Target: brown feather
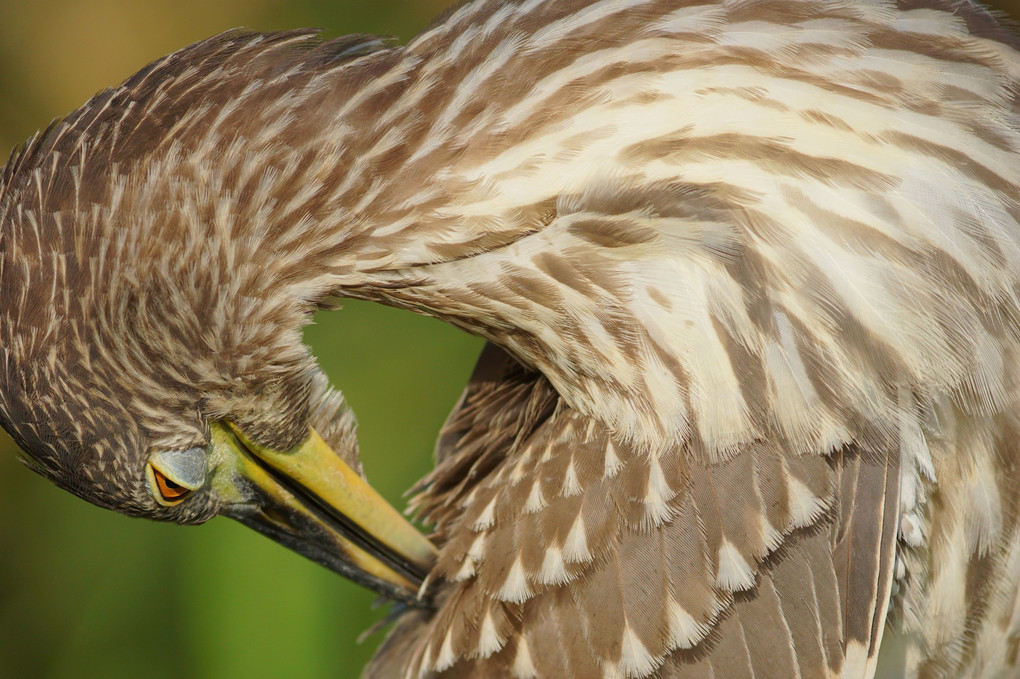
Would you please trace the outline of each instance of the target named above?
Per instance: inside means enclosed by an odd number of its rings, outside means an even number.
[[[1020,373],[1020,51],[996,18],[967,0],[475,0],[454,10],[402,48],[359,37],[321,43],[308,31],[273,34],[230,32],[163,58],[32,139],[0,173],[0,422],[32,456],[33,467],[88,500],[129,513],[195,523],[220,511],[213,493],[170,514],[156,505],[141,475],[147,452],[204,447],[212,420],[228,419],[282,451],[321,427],[356,469],[352,418],[318,372],[298,330],[330,295],[363,298],[436,316],[491,342],[439,441],[436,469],[421,483],[415,505],[441,551],[429,583],[435,611],[407,613],[369,672],[377,676],[660,677],[870,676],[888,618],[904,632],[911,669],[931,677],[1016,675],[1020,648],[1020,537],[1016,466]]]

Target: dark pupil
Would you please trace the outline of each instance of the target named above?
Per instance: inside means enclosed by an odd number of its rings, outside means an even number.
[[[169,490],[184,490],[183,487],[173,481],[169,478],[164,476],[164,483]]]

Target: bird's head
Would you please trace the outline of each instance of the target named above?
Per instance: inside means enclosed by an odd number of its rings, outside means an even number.
[[[288,189],[268,181],[281,173],[274,156],[294,151],[285,145],[243,146],[244,126],[225,127],[237,136],[215,141],[193,130],[210,130],[205,114],[215,116],[244,83],[229,77],[229,63],[248,64],[258,79],[259,55],[243,54],[258,38],[241,34],[202,44],[185,57],[164,59],[116,89],[104,93],[15,152],[0,177],[0,422],[26,453],[29,466],[85,500],[128,514],[183,523],[199,523],[219,514],[230,516],[336,571],[388,595],[414,602],[435,548],[363,481],[351,413],[338,391],[333,390],[302,342],[300,331],[325,294],[293,234],[273,226],[286,215],[272,214]],[[196,88],[208,75],[195,62],[220,68],[222,80]],[[257,162],[250,177],[224,176]],[[281,65],[266,59],[264,69]]]

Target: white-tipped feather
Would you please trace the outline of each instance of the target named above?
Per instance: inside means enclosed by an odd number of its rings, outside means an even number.
[[[563,557],[568,562],[584,562],[590,560],[591,556],[588,550],[586,532],[583,515],[578,515],[573,524],[566,538],[563,548]]]
[[[538,676],[538,672],[533,663],[527,640],[523,635],[518,635],[516,645],[516,651],[511,669],[511,673],[515,679],[536,679]]]
[[[531,596],[532,591],[527,581],[521,560],[518,558],[513,563],[506,575],[503,585],[494,595],[500,600],[518,603],[523,602]]]
[[[718,567],[715,581],[717,586],[725,590],[734,592],[748,590],[755,586],[754,573],[750,565],[733,544],[728,540],[724,539],[718,553]]]

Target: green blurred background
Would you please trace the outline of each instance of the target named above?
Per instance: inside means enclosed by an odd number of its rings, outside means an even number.
[[[382,614],[371,610],[373,595],[224,518],[194,529],[130,519],[93,507],[48,485],[18,463],[12,443],[0,430],[0,678],[121,678],[355,678],[381,638],[378,634],[359,646],[355,638]],[[324,28],[328,37],[353,32],[381,33],[409,39],[445,7],[447,0],[45,0],[0,0],[0,149],[2,154],[54,118],[79,106],[98,89],[118,83],[152,59],[236,25],[267,30],[312,26]],[[403,507],[402,493],[430,467],[434,436],[464,384],[481,343],[432,319],[353,301],[340,311],[319,315],[305,337],[358,414],[365,468],[372,483],[397,506]],[[1010,0],[998,6],[1011,12],[1020,0]]]
[[[117,677],[188,678],[356,678],[382,636],[377,634],[359,646],[356,637],[383,613],[371,610],[374,595],[225,518],[187,528],[128,518],[95,508],[51,486],[18,463],[12,442],[0,430],[0,679]],[[328,37],[359,31],[395,35],[405,42],[445,8],[443,0],[218,1],[48,0],[44,2],[0,0],[0,157],[50,120],[79,106],[98,89],[118,83],[154,58],[237,25],[267,31],[308,26],[324,28]],[[461,391],[481,345],[479,341],[434,320],[365,303],[350,303],[338,312],[320,314],[305,334],[325,369],[356,411],[366,472],[375,486],[398,507],[404,507],[402,493],[430,468],[435,434]]]

